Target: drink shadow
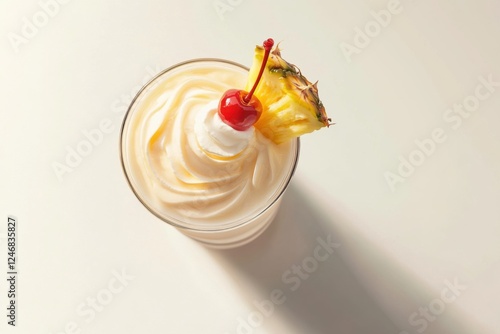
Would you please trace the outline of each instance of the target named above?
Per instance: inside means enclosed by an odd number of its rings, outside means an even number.
[[[265,232],[250,244],[231,250],[206,249],[226,270],[241,289],[242,298],[247,301],[252,309],[263,314],[263,323],[286,322],[287,333],[330,334],[334,333],[379,334],[450,333],[457,334],[474,332],[459,320],[446,318],[446,314],[437,316],[431,321],[420,316],[418,325],[409,323],[408,317],[421,306],[425,306],[441,292],[431,292],[411,275],[353,230],[341,227],[351,225],[348,219],[340,215],[333,217],[325,215],[297,183],[292,182],[286,192],[276,219]],[[280,291],[282,305],[272,298],[272,291]],[[253,320],[243,313],[241,317],[248,328]],[[364,268],[358,269],[367,263],[366,273]],[[268,307],[272,301],[273,307]]]

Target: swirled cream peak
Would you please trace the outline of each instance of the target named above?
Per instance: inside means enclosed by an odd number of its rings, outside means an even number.
[[[166,219],[186,225],[195,224],[207,224],[219,226],[246,220],[262,211],[278,197],[294,165],[296,148],[294,140],[277,146],[256,130],[238,131],[223,123],[217,115],[218,102],[224,92],[231,88],[244,87],[248,72],[236,66],[217,62],[195,63],[170,71],[156,79],[154,83],[144,90],[137,99],[128,125],[126,140],[130,179],[139,195],[149,207]]]
[[[254,128],[252,127],[244,131],[239,131],[234,129],[222,121],[218,114],[218,101],[214,100],[209,103],[197,113],[195,124],[195,132],[198,143],[204,152],[226,158],[232,157],[242,152],[248,145],[254,134]]]

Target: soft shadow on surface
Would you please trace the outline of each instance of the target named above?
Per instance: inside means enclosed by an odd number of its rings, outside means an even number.
[[[286,192],[279,212],[275,220],[264,234],[248,245],[230,250],[219,250],[207,249],[221,264],[242,288],[242,298],[246,298],[253,309],[255,300],[269,300],[271,291],[280,289],[286,299],[285,303],[275,307],[283,321],[288,322],[294,333],[321,334],[365,334],[412,334],[423,328],[422,324],[418,327],[410,325],[407,319],[410,314],[440,294],[429,291],[387,258],[380,254],[357,235],[346,235],[345,231],[340,231],[339,224],[350,224],[339,217],[328,217],[317,209],[297,185],[292,184]],[[376,270],[377,278],[369,285],[369,289],[383,289],[389,296],[390,306],[375,299],[380,294],[366,289],[367,284],[362,284],[351,268],[360,264],[348,261],[357,261],[356,257],[342,256],[347,252],[355,252],[365,257],[364,261],[375,261],[376,268],[367,269],[367,275]],[[470,333],[463,324],[438,318],[428,323],[424,333]],[[328,244],[328,239],[340,244],[316,269],[310,259],[320,244],[318,237]],[[294,265],[300,268],[300,273],[292,271]],[[304,270],[303,265],[308,266],[310,273]],[[326,257],[323,248],[320,255]],[[240,315],[244,320],[247,315]],[[408,332],[400,332],[404,328]]]

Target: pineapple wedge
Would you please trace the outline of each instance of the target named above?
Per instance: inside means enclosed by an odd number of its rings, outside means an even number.
[[[262,103],[263,109],[261,116],[254,126],[265,136],[277,144],[324,127],[331,124],[324,107],[318,96],[317,82],[313,84],[303,76],[297,66],[290,64],[281,57],[279,46],[278,44],[271,52],[261,79],[254,93]],[[256,46],[253,63],[249,72],[249,77],[245,89],[246,91],[250,90],[258,75],[265,52],[263,46]]]

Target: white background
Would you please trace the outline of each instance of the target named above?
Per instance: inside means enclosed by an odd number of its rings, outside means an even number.
[[[1,269],[6,272],[6,224],[8,214],[19,218],[18,316],[16,329],[6,325],[7,288],[4,274],[0,274],[0,333],[237,333],[241,322],[258,319],[257,326],[239,333],[354,333],[358,334],[440,333],[500,333],[500,113],[500,85],[495,88],[460,124],[443,118],[454,105],[472,101],[481,76],[500,83],[500,5],[498,1],[403,0],[383,28],[370,12],[388,9],[389,0],[284,1],[220,0],[228,6],[223,14],[217,12],[212,0],[180,1],[70,1],[52,8],[52,17],[43,14],[39,1],[5,1],[0,2],[0,245]],[[197,57],[222,57],[250,66],[254,47],[270,36],[281,43],[284,58],[297,65],[311,81],[319,80],[320,95],[335,126],[304,136],[298,169],[274,224],[255,243],[230,251],[208,250],[154,217],[138,202],[127,185],[119,161],[118,141],[124,106],[140,85],[155,73],[178,62]],[[329,237],[341,246],[293,291],[281,275],[313,254],[318,239]],[[108,132],[76,166],[58,178],[53,164],[64,163],[68,152],[87,140],[83,132],[98,128],[102,122],[111,124]],[[287,301],[259,319],[254,301],[267,301],[273,288],[282,290]],[[386,178],[388,171],[397,175],[401,157],[421,164],[391,187]],[[427,141],[437,128],[445,139],[423,157],[415,141]],[[106,303],[91,318],[89,300],[98,298]],[[453,302],[446,303],[440,298],[453,296],[445,283],[461,285]],[[19,43],[29,24],[35,20],[40,27]],[[122,285],[113,277],[122,271],[130,278]],[[341,50],[348,44],[358,49],[350,56]],[[358,35],[363,29],[372,29],[367,41]],[[418,315],[426,307],[429,317]]]

